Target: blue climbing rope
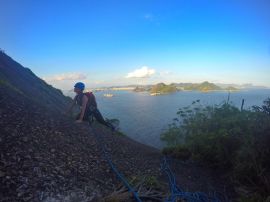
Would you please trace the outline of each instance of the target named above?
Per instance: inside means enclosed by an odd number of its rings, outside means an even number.
[[[169,180],[170,192],[170,196],[168,196],[165,200],[165,202],[174,202],[178,199],[182,199],[188,202],[220,202],[220,201],[216,196],[210,197],[206,194],[202,192],[193,192],[195,193],[190,192],[186,192],[181,189],[177,184],[176,181],[175,176],[169,166],[166,156],[164,156],[162,160],[161,167],[162,170],[166,173]]]
[[[123,183],[126,187],[130,193],[132,193],[137,202],[142,202],[137,193],[131,186],[122,174],[118,171],[116,167],[113,163],[110,156],[105,147],[105,144],[103,138],[99,135],[96,132],[94,128],[94,127],[91,126],[91,122],[90,124],[90,128],[91,128],[94,135],[97,140],[98,143],[100,148],[101,148],[103,155],[107,161],[111,168],[117,176]]]
[[[169,182],[170,190],[170,194],[165,200],[165,202],[176,202],[178,198],[179,199],[185,200],[187,202],[222,202],[216,196],[210,197],[206,194],[202,192],[186,192],[179,187],[176,182],[175,176],[170,167],[166,156],[164,156],[162,160],[161,167],[161,168],[166,174],[168,178]],[[116,167],[113,163],[110,156],[105,147],[104,139],[99,135],[95,131],[94,127],[92,127],[90,122],[90,127],[102,151],[104,157],[110,166],[111,168],[117,176],[123,183],[131,194],[133,194],[134,197],[137,202],[142,202],[137,193],[131,186],[122,174],[118,171]]]

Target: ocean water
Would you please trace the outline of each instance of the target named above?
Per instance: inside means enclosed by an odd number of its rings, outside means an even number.
[[[168,124],[172,122],[173,118],[177,117],[176,113],[178,109],[189,105],[195,100],[199,99],[201,104],[206,105],[213,105],[222,103],[228,99],[228,92],[222,91],[210,92],[206,93],[191,91],[178,92],[172,94],[157,96],[150,96],[149,93],[141,92],[143,93],[138,93],[130,91],[105,91],[93,93],[95,94],[99,109],[105,118],[116,118],[120,120],[120,129],[129,137],[137,141],[160,149],[165,146],[165,143],[160,140],[160,134],[167,128]],[[240,108],[241,107],[242,99],[245,99],[244,109],[247,109],[254,105],[262,105],[263,101],[270,96],[270,89],[264,89],[260,90],[244,90],[230,93],[230,101],[236,106]],[[105,92],[114,94],[114,97],[104,97]]]

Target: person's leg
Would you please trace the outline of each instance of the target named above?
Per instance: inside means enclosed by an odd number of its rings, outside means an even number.
[[[79,112],[76,116],[75,120],[78,120],[80,118],[80,114]]]
[[[94,116],[98,122],[112,129],[113,131],[115,129],[113,125],[105,121],[103,117],[98,109],[96,109],[93,113]]]
[[[85,112],[83,119],[83,121],[87,121],[90,125],[92,124],[94,120],[93,119],[93,111],[92,111],[89,109],[88,108]]]
[[[83,121],[88,121],[90,123],[94,122],[93,121],[93,112],[91,111],[86,109],[83,119]],[[80,117],[80,113],[76,116],[76,119],[77,121]]]

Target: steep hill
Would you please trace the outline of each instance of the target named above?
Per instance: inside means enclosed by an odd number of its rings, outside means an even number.
[[[75,124],[74,120],[61,114],[69,101],[62,93],[34,75],[29,69],[23,67],[1,51],[0,56],[0,163],[0,201],[8,202],[13,201],[100,201],[110,194],[112,198],[122,195],[124,201],[133,201],[131,196],[116,192],[122,184],[111,169],[103,155],[95,135],[87,123],[83,124]],[[134,185],[144,182],[140,186],[140,196],[146,201],[154,201],[147,198],[146,190],[150,188],[158,193],[163,199],[169,190],[166,177],[160,168],[161,152],[155,149],[136,142],[126,137],[114,134],[94,122],[95,134],[103,138],[105,146],[118,170],[128,179],[133,179]],[[172,168],[176,175],[177,181],[181,183],[181,187],[190,191],[213,191],[212,186],[220,191],[224,189],[225,184],[209,170],[192,163],[180,163],[172,161]]]
[[[82,201],[94,201],[98,200],[112,192],[121,184],[102,155],[101,150],[98,145],[95,136],[91,132],[87,123],[76,125],[73,120],[60,114],[67,106],[69,99],[62,95],[61,91],[54,88],[35,76],[29,69],[22,66],[4,53],[0,53],[0,73],[1,77],[0,88],[0,158],[0,201],[49,201],[53,200]],[[149,173],[158,176],[159,170],[152,171],[153,163],[159,166],[159,151],[141,144],[135,142],[126,137],[112,136],[110,131],[96,124],[93,125],[97,128],[98,135],[103,136],[107,141],[108,148],[112,153],[112,159],[116,162],[123,173],[129,177],[141,175]],[[122,145],[122,148],[114,147],[114,145]],[[138,165],[133,166],[134,162],[138,162]],[[132,155],[136,151],[137,156]]]
[[[30,99],[36,103],[41,105],[47,108],[52,108],[57,111],[62,111],[70,100],[70,98],[64,96],[60,90],[54,88],[41,79],[34,75],[32,71],[28,68],[24,67],[15,61],[3,52],[0,52],[0,83],[2,88],[6,87],[8,89],[18,94],[18,96],[22,96]]]

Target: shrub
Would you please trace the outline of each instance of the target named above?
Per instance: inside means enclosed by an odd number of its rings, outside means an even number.
[[[183,160],[187,160],[191,157],[191,153],[189,149],[187,147],[180,145],[173,147],[165,147],[162,151],[163,154],[174,157],[175,158]]]
[[[233,177],[234,181],[246,186],[262,195],[266,197],[270,190],[270,125],[270,99],[266,99],[261,107],[255,106],[248,110],[241,110],[229,103],[224,103],[220,105],[210,106],[202,106],[199,100],[193,102],[190,106],[179,109],[177,113],[178,117],[174,119],[173,123],[169,125],[169,129],[161,135],[161,139],[167,142],[168,148],[164,150],[164,153],[174,154],[181,153],[179,148],[185,148],[191,152],[193,158],[203,162],[212,167],[221,168],[228,171]]]

